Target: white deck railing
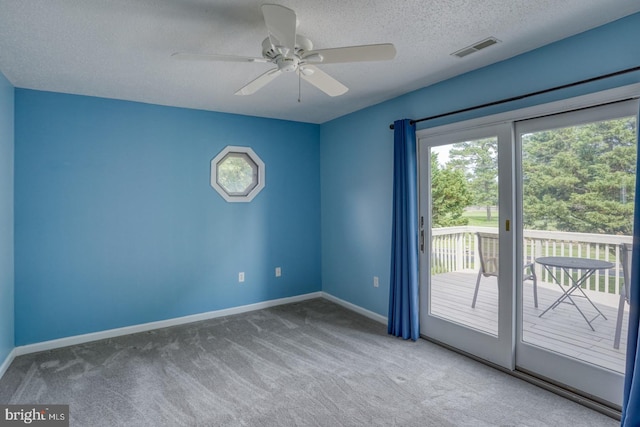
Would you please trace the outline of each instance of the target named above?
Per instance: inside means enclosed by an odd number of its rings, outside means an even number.
[[[596,272],[587,283],[587,288],[593,291],[614,294],[619,294],[624,279],[620,262],[620,243],[632,243],[632,236],[625,236],[551,231],[523,230],[524,242],[524,263],[533,262],[537,257],[548,256],[570,256],[596,259],[608,261],[615,264],[615,268]],[[479,259],[477,255],[477,241],[476,232],[497,233],[497,228],[469,226],[460,226],[456,227],[436,228],[431,230],[432,242],[432,273],[472,270],[477,272],[480,268]],[[546,282],[554,282],[547,271],[536,263],[536,270],[539,280]],[[554,271],[554,275],[561,280],[561,284],[567,284],[567,276]]]

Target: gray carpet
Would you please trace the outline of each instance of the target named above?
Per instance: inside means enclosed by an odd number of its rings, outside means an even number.
[[[70,404],[71,426],[440,426],[618,426],[616,421],[515,378],[426,341],[410,342],[388,336],[384,326],[323,299],[316,299],[299,303],[18,357],[0,381],[0,403]]]

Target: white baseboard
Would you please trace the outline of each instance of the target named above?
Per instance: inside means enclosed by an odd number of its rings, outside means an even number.
[[[290,303],[298,302],[315,298],[319,298],[324,296],[323,292],[315,292],[306,294],[261,302],[252,304],[224,309],[153,322],[80,335],[73,336],[16,347],[7,359],[0,368],[0,379],[4,372],[2,368],[7,368],[15,356],[50,350],[58,348],[126,335],[195,322],[220,317],[243,313],[267,308]]]
[[[387,324],[387,317],[376,313],[341,299],[325,292],[320,291],[307,294],[267,301],[236,307],[159,321],[146,323],[92,333],[68,337],[21,346],[15,347],[8,355],[0,366],[0,379],[17,356],[100,340],[131,334],[190,323],[220,317],[243,313],[316,298],[324,298],[354,312],[381,323]]]
[[[388,318],[385,316],[376,313],[341,299],[325,292],[321,292],[321,296],[326,299],[357,313],[376,321],[382,323],[386,325],[388,322]]]
[[[307,294],[273,300],[192,315],[136,325],[52,340],[15,347],[0,366],[0,379],[15,357],[22,355],[59,348],[131,334],[143,332],[215,318],[248,312],[291,303],[303,301],[315,298],[324,298],[357,313],[381,323],[387,324],[387,317],[376,313],[341,299],[325,292],[320,291]]]
[[[13,361],[17,355],[16,349],[14,348],[7,356],[0,366],[0,379],[1,379]]]

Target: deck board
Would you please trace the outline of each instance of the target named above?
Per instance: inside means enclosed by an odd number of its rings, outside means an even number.
[[[626,305],[619,349],[614,349],[613,345],[617,315],[617,298],[600,298],[597,294],[587,293],[607,319],[599,317],[592,322],[595,331],[591,330],[576,308],[568,304],[561,304],[541,317],[538,316],[561,295],[560,290],[556,284],[538,282],[538,309],[534,306],[531,282],[525,282],[523,297],[523,339],[528,343],[538,346],[619,372],[624,373],[626,350],[628,312]],[[477,273],[471,272],[454,272],[432,275],[431,295],[431,314],[493,334],[497,334],[497,306],[498,298],[496,277],[481,278],[476,308],[471,308]],[[584,298],[574,300],[590,320],[597,313]]]

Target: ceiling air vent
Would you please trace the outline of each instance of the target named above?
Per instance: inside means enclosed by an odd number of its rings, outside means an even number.
[[[499,43],[500,41],[494,37],[490,37],[486,39],[464,48],[451,54],[460,58],[464,57],[470,54],[495,44]]]

